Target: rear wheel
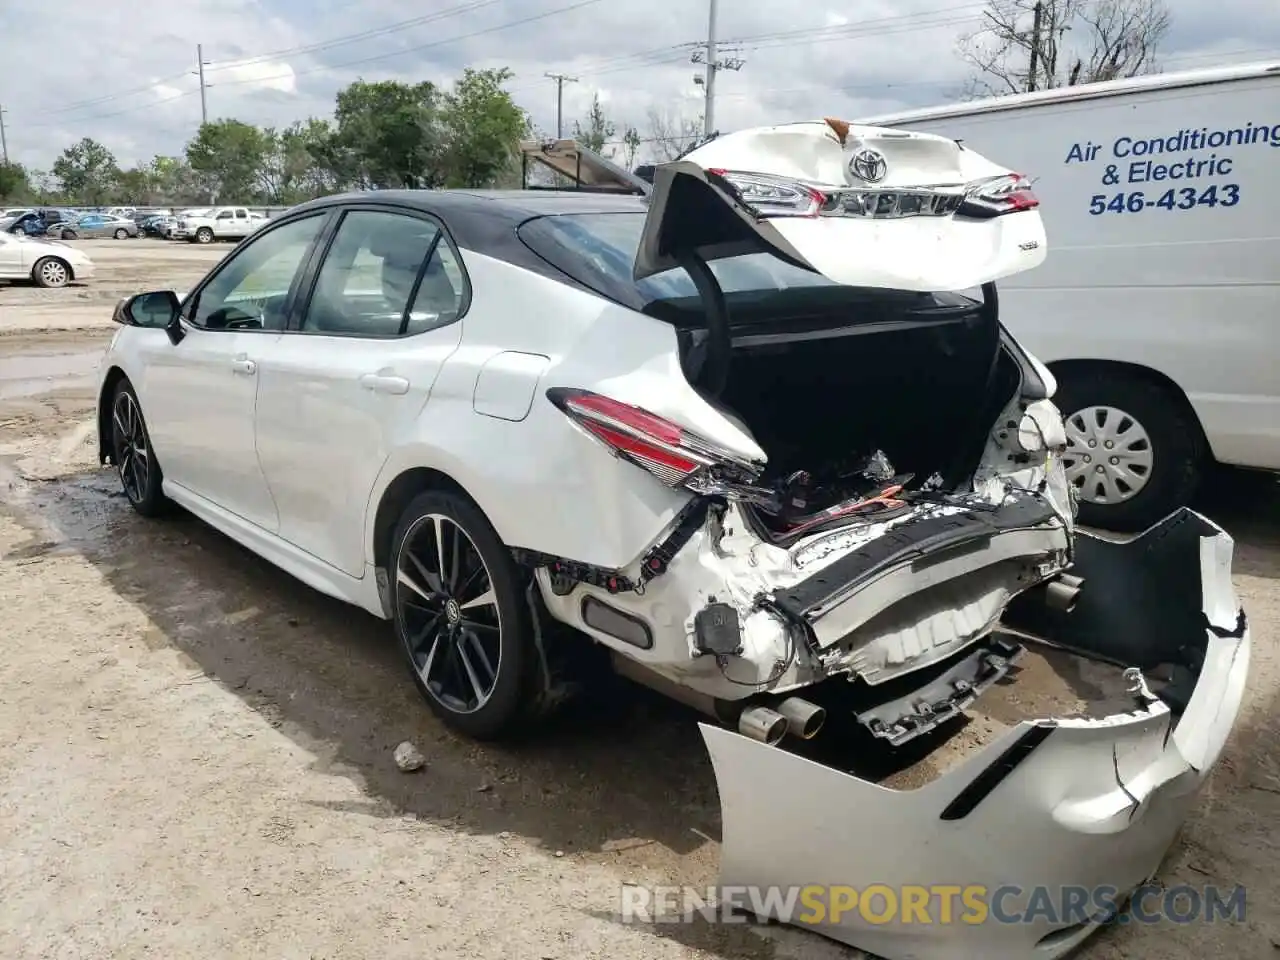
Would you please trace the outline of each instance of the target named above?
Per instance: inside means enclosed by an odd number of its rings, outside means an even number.
[[[525,602],[521,576],[512,556],[478,507],[458,494],[434,491],[419,495],[408,505],[393,535],[391,560],[393,566],[392,593],[396,632],[409,663],[415,684],[432,709],[448,726],[476,739],[495,739],[512,733],[533,708],[537,663],[530,612]]]
[[[71,278],[71,271],[69,265],[56,257],[44,257],[33,266],[32,277],[37,285],[47,288],[65,287]]]
[[[1205,457],[1199,426],[1185,408],[1184,401],[1163,386],[1140,377],[1097,369],[1061,376],[1054,400],[1063,414],[1069,445],[1063,456],[1065,470],[1078,498],[1080,523],[1128,533],[1143,530],[1190,501],[1198,485]]]
[[[77,234],[74,230],[66,229],[62,231],[61,230],[60,239],[67,240],[74,240],[78,238]]]
[[[122,240],[127,239],[129,235],[127,229],[121,228],[116,230],[114,236],[116,240]]]

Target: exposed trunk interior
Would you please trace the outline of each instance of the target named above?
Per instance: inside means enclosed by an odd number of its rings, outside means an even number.
[[[1001,348],[994,289],[988,289],[982,302],[958,295],[857,289],[832,285],[723,298],[728,337],[718,333],[714,316],[697,326],[688,312],[671,309],[667,317],[682,327],[686,375],[714,403],[744,423],[770,458],[763,484],[790,490],[798,483],[808,510],[819,510],[891,480],[915,490],[937,473],[945,490],[965,482],[976,467],[990,427],[1019,384],[1018,363]],[[874,479],[862,475],[877,451],[889,462]],[[715,356],[717,339],[731,342],[727,365]],[[709,368],[716,383],[706,383]],[[800,470],[809,476],[790,480]]]

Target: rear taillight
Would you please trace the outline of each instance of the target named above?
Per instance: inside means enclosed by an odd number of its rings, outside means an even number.
[[[772,175],[721,169],[708,169],[707,173],[717,178],[735,194],[737,199],[761,218],[797,217],[814,218],[897,219],[922,216],[942,217],[956,214],[983,219],[1037,207],[1040,203],[1030,188],[1030,181],[1018,174],[1004,175],[964,184],[878,188],[821,186]]]
[[[743,202],[761,216],[787,216],[814,217],[818,215],[827,199],[826,195],[818,189],[790,179],[768,175],[709,168],[708,173],[718,176],[731,185]]]
[[[1041,204],[1031,188],[1031,181],[1023,175],[1014,173],[982,180],[968,185],[959,211],[963,216],[992,217],[1036,208]]]
[[[618,456],[640,466],[670,486],[681,486],[702,471],[719,466],[741,468],[750,472],[753,466],[734,454],[666,419],[643,409],[590,391],[566,388],[552,388],[547,391],[548,398],[573,421]]]

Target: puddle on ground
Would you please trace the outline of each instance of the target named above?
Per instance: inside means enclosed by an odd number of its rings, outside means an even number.
[[[86,352],[46,354],[18,354],[0,357],[0,400],[35,396],[62,388],[88,386],[94,382],[104,352],[97,350]]]

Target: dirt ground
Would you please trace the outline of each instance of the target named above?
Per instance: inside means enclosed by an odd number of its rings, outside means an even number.
[[[584,701],[523,745],[480,746],[447,733],[417,699],[384,624],[312,592],[190,517],[147,523],[131,513],[112,472],[96,468],[92,415],[95,365],[114,328],[108,318],[114,300],[131,292],[191,285],[226,249],[138,241],[81,242],[100,267],[99,279],[58,291],[0,285],[0,624],[5,646],[0,672],[0,952],[4,958],[206,957],[361,958],[834,958],[859,955],[797,929],[701,923],[634,927],[616,920],[620,884],[715,883],[719,810],[712,773],[691,715],[640,690]],[[1247,885],[1247,922],[1116,928],[1099,934],[1079,955],[1093,960],[1275,957],[1280,950],[1280,879],[1274,826],[1280,813],[1280,726],[1274,708],[1280,681],[1280,489],[1271,478],[1225,471],[1213,479],[1199,507],[1237,537],[1235,581],[1251,618],[1255,654],[1247,713],[1161,878],[1167,884]],[[417,743],[429,762],[418,774],[399,773],[391,753],[405,739]]]

